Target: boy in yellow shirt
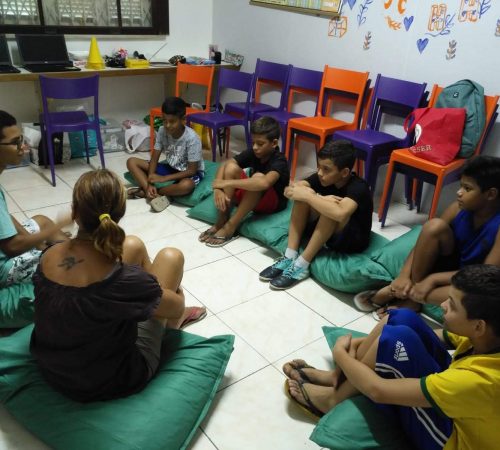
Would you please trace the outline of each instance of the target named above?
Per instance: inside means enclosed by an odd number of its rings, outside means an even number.
[[[443,304],[445,329],[432,331],[414,312],[407,309],[391,310],[366,338],[352,339],[350,333],[338,339],[333,349],[333,357],[337,367],[333,372],[313,369],[300,359],[292,361],[284,365],[290,397],[296,402],[319,417],[344,400],[360,393],[368,397],[383,409],[394,413],[415,448],[425,450],[441,449],[450,450],[494,450],[500,441],[500,291],[500,267],[492,265],[469,265],[452,276],[449,298]],[[447,349],[455,349],[452,359],[449,355]],[[345,382],[339,382],[341,372],[345,377]]]

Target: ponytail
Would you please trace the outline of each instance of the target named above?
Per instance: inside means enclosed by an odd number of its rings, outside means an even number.
[[[92,234],[92,238],[96,249],[112,260],[121,260],[123,251],[123,243],[125,239],[125,231],[115,222],[113,220],[109,214],[101,214],[99,217],[99,225]]]

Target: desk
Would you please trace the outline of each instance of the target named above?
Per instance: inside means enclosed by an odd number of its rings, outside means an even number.
[[[134,89],[125,89],[123,83],[113,83],[118,86],[112,94],[100,88],[100,115],[104,117],[106,115],[115,116],[114,111],[123,114],[140,119],[148,112],[151,106],[160,105],[164,97],[175,94],[175,82],[176,66],[162,66],[135,69],[129,68],[107,68],[98,71],[85,69],[75,72],[30,73],[21,67],[21,73],[13,74],[0,74],[0,108],[8,111],[15,115],[19,121],[31,122],[37,120],[38,114],[41,110],[41,103],[39,85],[39,75],[69,78],[82,77],[97,73],[103,81],[107,79],[105,87],[109,88],[113,78],[126,79],[123,77],[133,77]],[[15,104],[16,98],[8,83],[15,87],[17,82],[32,82],[35,86],[38,108],[36,115],[32,113],[28,114],[26,109],[19,111],[19,105]],[[160,95],[144,96],[144,83],[137,84],[141,76],[162,76],[163,83]],[[129,97],[133,105],[129,108],[116,97],[123,92],[123,97]],[[22,106],[29,107],[27,97],[30,93],[21,93]],[[216,72],[221,67],[232,69],[238,69],[235,65],[225,64],[216,66]],[[4,89],[1,83],[6,83]],[[142,115],[136,112],[140,110]],[[33,98],[33,92],[30,97]],[[188,98],[184,99],[189,102]]]

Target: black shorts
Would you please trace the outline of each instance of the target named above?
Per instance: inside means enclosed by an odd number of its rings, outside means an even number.
[[[369,246],[370,235],[366,236],[366,232],[362,231],[360,226],[355,222],[349,222],[340,233],[333,234],[324,245],[327,250],[350,254],[363,252]],[[309,240],[317,224],[317,220],[308,223],[304,234],[306,235],[308,240]]]

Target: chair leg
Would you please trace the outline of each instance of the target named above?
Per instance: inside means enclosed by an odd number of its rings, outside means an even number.
[[[229,127],[226,128],[225,141],[225,154],[227,160],[229,157],[230,142],[231,128]]]
[[[408,207],[410,211],[413,209],[414,203],[415,181],[415,179],[412,179],[409,175],[405,175],[405,196]]]
[[[86,153],[87,164],[90,164],[89,156],[89,152],[88,139],[87,130],[83,130],[84,141],[85,155]]]
[[[245,130],[245,134],[247,146],[247,149],[251,149],[252,148],[252,144],[250,132],[248,124],[248,122],[245,126],[244,124]]]
[[[390,160],[388,167],[385,183],[378,214],[379,218],[379,222],[381,222],[381,227],[385,227],[385,222],[391,199],[395,180],[397,172],[394,169],[394,163]]]
[[[52,184],[55,188],[56,184],[55,174],[54,155],[54,151],[52,138],[53,134],[50,129],[46,129],[46,139],[47,137],[46,144],[47,154],[50,166],[51,172]]]
[[[428,219],[432,219],[435,215],[437,210],[438,205],[443,184],[443,178],[442,176],[438,176],[435,187],[433,195],[433,198],[430,211],[429,214]]]
[[[287,123],[285,123],[281,128],[281,138],[282,142],[281,153],[284,153],[286,149],[287,137]]]
[[[211,128],[211,141],[212,157],[212,161],[214,162],[216,161],[217,145],[217,137],[219,129],[215,128]]]
[[[104,170],[105,166],[105,163],[103,145],[101,136],[100,131],[98,132],[96,132],[96,136],[97,146],[100,158],[101,166]]]
[[[295,135],[292,131],[291,137],[289,141],[289,149],[291,149],[292,153],[291,157],[291,161],[290,180],[293,181],[295,180],[295,175],[298,157],[298,151],[297,138],[296,140]],[[290,158],[287,158],[289,161],[290,162]]]
[[[418,213],[420,213],[421,209],[421,203],[423,187],[424,182],[420,180],[414,180],[414,189],[416,192],[415,197],[415,201],[417,212]]]

